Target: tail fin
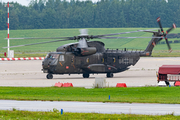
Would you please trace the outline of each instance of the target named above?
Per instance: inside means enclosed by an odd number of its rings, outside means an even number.
[[[160,30],[157,31],[159,32],[150,31],[146,31],[144,32],[149,32],[153,33],[153,37],[155,38],[152,38],[150,42],[144,52],[144,54],[145,52],[147,56],[149,53],[149,57],[152,53],[152,51],[155,45],[164,38],[165,38],[166,43],[168,47],[170,53],[172,51],[169,43],[167,38],[167,34],[172,30],[176,28],[176,26],[173,22],[173,26],[172,24],[171,28],[169,28],[166,32],[166,34],[164,31],[161,24],[160,20],[161,20],[159,16],[157,19],[157,22],[160,28]],[[160,31],[161,30],[161,33]]]

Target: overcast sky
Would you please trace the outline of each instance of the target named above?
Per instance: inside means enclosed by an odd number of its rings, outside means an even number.
[[[9,2],[7,1],[11,2],[14,1],[12,2],[16,2],[22,5],[28,6],[27,5],[29,4],[30,0],[0,0],[0,1],[5,2]]]
[[[0,1],[5,2],[9,2],[7,1],[11,2],[14,1],[12,2],[16,2],[22,5],[28,6],[28,4],[29,4],[31,0],[0,0]],[[99,0],[91,0],[95,2]],[[69,1],[71,0],[66,0]],[[82,0],[80,0],[80,1],[81,1]]]

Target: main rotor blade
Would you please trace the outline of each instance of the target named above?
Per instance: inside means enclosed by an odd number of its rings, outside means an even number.
[[[164,38],[162,37],[100,37],[98,38],[105,39],[117,39],[130,38],[134,39],[135,38]]]
[[[156,19],[159,26],[161,30],[161,33],[162,31],[164,35],[163,27],[162,29],[161,21],[159,20],[161,20],[159,16],[157,19]]]
[[[93,36],[93,38],[97,38],[106,36],[110,36],[124,34],[133,33],[138,32],[151,31],[149,30],[138,30],[136,31],[125,32],[119,33],[109,34],[99,35]],[[152,29],[150,30],[154,30],[156,29]]]
[[[47,38],[41,37],[39,38],[35,37],[31,37],[33,38],[27,37],[29,38],[4,38],[7,39],[11,39],[11,40],[15,39],[13,40],[18,39],[66,39],[73,40],[75,38],[73,37],[51,37]]]
[[[37,43],[27,44],[23,45],[11,46],[9,48],[19,47],[26,46],[34,45],[41,44],[49,43],[53,42],[66,41],[70,39],[66,39],[64,40],[57,40],[44,42]],[[9,47],[3,47],[4,49]]]

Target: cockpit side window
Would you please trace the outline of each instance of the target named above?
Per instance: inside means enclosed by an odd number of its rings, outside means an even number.
[[[64,61],[64,55],[60,55],[59,60],[60,61]]]
[[[59,55],[60,54],[49,54],[45,57],[47,58],[51,58],[58,59]]]
[[[49,54],[47,54],[45,58],[49,58]]]

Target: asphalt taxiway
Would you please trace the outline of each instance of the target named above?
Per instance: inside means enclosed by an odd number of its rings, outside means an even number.
[[[157,86],[157,82],[156,71],[157,73],[159,67],[165,64],[166,65],[173,65],[180,64],[180,57],[160,57],[162,58],[154,57],[142,57],[135,66],[130,66],[130,69],[124,72],[119,73],[115,73],[113,78],[107,78],[106,77],[106,74],[98,74],[90,75],[90,78],[84,78],[83,79],[82,74],[74,74],[70,75],[70,76],[66,74],[64,75],[54,75],[54,78],[50,80],[46,79],[46,73],[42,73],[41,68],[42,70],[42,61],[40,60],[18,61],[0,61],[0,86],[20,86],[27,87],[25,86],[34,87],[47,87],[54,86],[56,82],[66,83],[68,82],[73,84],[74,87],[92,87],[94,83],[96,77],[101,77],[105,78],[107,83],[106,85],[110,87],[115,87],[117,83],[126,83],[127,87],[138,86]]]

